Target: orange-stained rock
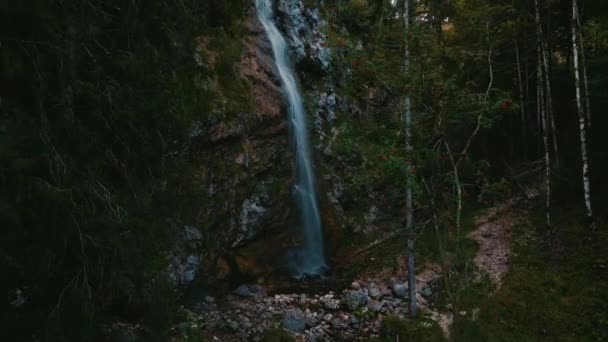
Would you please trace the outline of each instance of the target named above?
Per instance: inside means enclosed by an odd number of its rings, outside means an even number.
[[[218,280],[226,280],[231,272],[230,267],[228,263],[224,258],[220,257],[221,258],[218,258],[215,265],[216,269],[215,276]]]

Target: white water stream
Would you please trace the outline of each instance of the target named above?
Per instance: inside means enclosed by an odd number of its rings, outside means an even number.
[[[306,116],[295,76],[293,67],[288,55],[288,47],[284,38],[274,23],[274,13],[271,0],[256,0],[257,15],[264,28],[272,47],[275,63],[280,76],[288,105],[289,125],[295,153],[296,179],[294,189],[295,204],[298,209],[303,238],[303,243],[299,249],[291,251],[288,257],[289,266],[294,276],[299,277],[310,275],[321,275],[326,272],[327,268],[324,255],[324,249],[320,215],[317,200],[314,173],[309,141]]]

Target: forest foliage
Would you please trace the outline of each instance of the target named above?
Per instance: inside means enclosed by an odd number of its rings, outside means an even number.
[[[115,317],[144,317],[144,323],[162,341],[177,312],[175,290],[159,276],[166,266],[165,252],[172,242],[173,229],[194,220],[199,207],[194,167],[184,152],[192,122],[209,112],[213,94],[197,82],[212,72],[194,60],[196,36],[213,36],[218,49],[225,49],[215,72],[222,75],[221,86],[230,106],[242,106],[243,85],[232,82],[233,62],[239,58],[243,21],[247,5],[245,0],[163,0],[153,1],[85,0],[25,0],[0,3],[0,262],[4,276],[0,288],[10,304],[21,290],[27,294],[27,303],[17,316],[10,306],[2,309],[5,334],[40,340],[69,341],[96,334],[100,323]],[[328,43],[335,53],[334,66],[340,94],[360,107],[360,116],[339,113],[336,125],[340,131],[334,149],[351,170],[345,187],[364,193],[369,188],[385,193],[392,207],[401,207],[406,174],[412,175],[416,209],[427,218],[436,208],[443,226],[454,227],[454,158],[463,160],[459,169],[465,197],[474,195],[485,204],[503,199],[511,184],[509,166],[541,158],[540,130],[536,112],[536,39],[533,2],[525,0],[417,0],[412,30],[405,37],[401,15],[403,1],[375,0],[323,1],[322,14],[328,21]],[[556,204],[583,207],[578,132],[571,62],[570,0],[541,0],[542,23],[549,48],[560,164],[553,177],[557,185]],[[608,1],[586,0],[581,3],[593,122],[589,135],[592,184],[598,209],[606,202],[608,157],[603,129],[607,123],[602,111],[608,104]],[[406,92],[414,98],[413,161],[405,161],[400,101]],[[403,48],[406,40],[411,50],[411,73],[403,73]],[[526,85],[523,98],[518,90],[518,62]],[[467,151],[467,143],[479,120],[480,132]],[[403,217],[388,217],[384,223],[400,227]],[[231,107],[219,115],[222,120],[239,108]],[[361,216],[362,208],[349,208],[349,214]],[[516,47],[522,54],[517,62]]]
[[[173,290],[158,276],[167,263],[164,254],[172,240],[172,229],[191,221],[196,213],[196,195],[193,167],[182,154],[192,122],[208,109],[209,96],[196,83],[196,76],[209,72],[194,61],[195,38],[204,34],[221,35],[238,43],[237,29],[245,12],[242,1],[74,1],[30,1],[6,2],[0,5],[1,96],[0,101],[0,220],[2,228],[0,256],[4,277],[0,287],[10,303],[21,291],[27,301],[18,315],[2,316],[7,335],[26,332],[29,338],[49,340],[76,340],[80,336],[99,336],[96,323],[108,315],[145,315],[149,328],[165,332],[175,305]]]

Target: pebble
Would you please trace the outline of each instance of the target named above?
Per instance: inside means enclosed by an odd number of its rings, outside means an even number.
[[[427,286],[428,287],[424,287],[421,292],[422,297],[427,298],[431,297],[433,293],[431,288]]]

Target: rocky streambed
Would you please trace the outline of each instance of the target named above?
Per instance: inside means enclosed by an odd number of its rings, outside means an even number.
[[[381,281],[368,279],[367,281],[354,281],[349,288],[339,292],[330,291],[324,294],[281,294],[267,295],[260,285],[243,285],[217,303],[215,298],[207,297],[194,308],[205,329],[205,334],[211,340],[229,341],[260,340],[269,329],[278,328],[291,332],[298,341],[353,341],[376,336],[380,331],[382,319],[390,315],[405,318],[407,314],[407,286],[396,279]],[[427,303],[435,298],[438,288],[438,282],[435,278],[430,280],[420,288],[421,302]]]

